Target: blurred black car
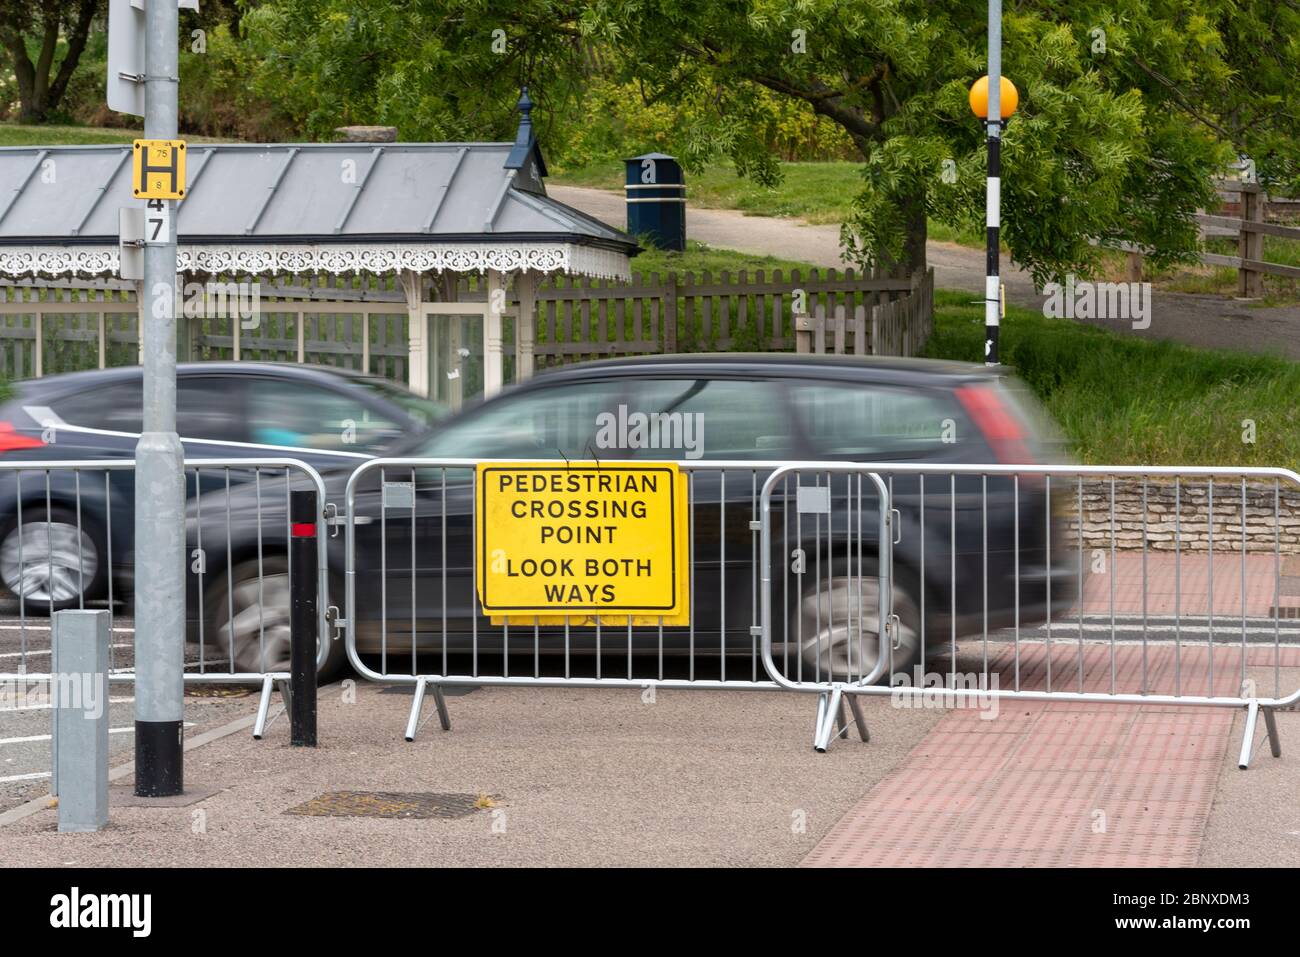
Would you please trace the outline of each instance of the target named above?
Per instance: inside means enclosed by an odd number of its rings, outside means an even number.
[[[592,362],[551,370],[437,424],[429,433],[391,448],[389,455],[436,458],[697,460],[970,463],[1037,463],[1060,458],[1054,433],[1015,381],[976,365],[915,360],[776,354],[672,355]],[[902,622],[893,660],[897,672],[949,639],[984,629],[1040,622],[1051,605],[1059,611],[1072,602],[1073,566],[1062,548],[1048,562],[1047,539],[1053,524],[1041,477],[930,476],[929,482],[901,473],[888,477],[902,524],[894,550],[893,605]],[[415,508],[381,514],[379,476],[358,486],[356,603],[341,612],[356,626],[360,653],[379,651],[409,663],[413,637],[418,654],[469,651],[476,637],[479,656],[502,651],[510,633],[477,614],[474,594],[472,488],[468,471],[392,467],[385,478],[415,484]],[[851,505],[843,478],[832,490],[832,519],[815,542],[810,519],[796,532],[809,570],[802,577],[786,574],[797,518],[781,493],[773,501],[775,604],[782,632],[805,665],[804,676],[863,672],[846,658],[851,635],[861,621],[871,662],[876,653],[875,503],[868,502],[861,526],[865,571],[850,571],[841,546]],[[721,476],[714,470],[693,476],[693,629],[665,628],[665,653],[726,648],[728,653],[750,655],[756,598],[754,504],[770,467]],[[247,488],[236,499],[230,543],[233,571],[216,568],[214,578],[231,580],[203,604],[208,635],[234,642],[240,670],[284,667],[288,641],[265,642],[265,622],[287,620],[287,607],[271,607],[265,588],[256,588],[259,561],[284,555],[283,513],[263,505],[261,542]],[[621,408],[648,413],[699,413],[704,426],[698,448],[605,449],[596,441],[597,417]],[[551,653],[565,648],[563,628],[513,628],[514,645]],[[332,603],[343,606],[343,538],[328,539]],[[343,512],[350,467],[326,474],[329,498]],[[342,642],[334,641],[325,674],[344,662]],[[655,651],[659,637],[649,628],[636,647]],[[218,527],[212,552],[223,560],[226,544]],[[987,607],[982,596],[987,531]],[[197,595],[191,595],[191,618],[198,617]]]
[[[187,458],[293,457],[324,471],[365,460],[409,439],[443,414],[441,407],[381,378],[321,366],[218,361],[179,365],[177,375],[177,427]],[[134,522],[134,484],[131,470],[106,472],[90,469],[78,475],[63,469],[45,472],[0,470],[0,583],[13,596],[22,596],[24,611],[42,613],[108,597],[110,565],[114,570],[114,600],[130,595]],[[17,382],[0,408],[0,463],[133,458],[142,425],[142,372],[138,366],[55,375]],[[187,473],[187,494],[195,495],[195,475]],[[225,483],[214,471],[203,484]],[[231,472],[234,481],[246,480],[250,472]]]

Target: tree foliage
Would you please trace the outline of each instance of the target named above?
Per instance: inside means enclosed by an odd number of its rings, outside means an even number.
[[[19,119],[28,123],[44,121],[57,109],[73,76],[86,45],[92,22],[106,13],[107,0],[45,0],[37,5],[28,0],[0,0],[0,43],[17,82],[20,102]],[[62,59],[57,58],[62,44]]]
[[[956,226],[982,225],[984,212],[984,131],[967,106],[967,90],[986,67],[986,6],[976,0],[266,0],[247,9],[240,27],[263,63],[253,82],[319,136],[343,122],[397,124],[404,138],[503,138],[514,129],[509,107],[526,81],[536,101],[544,136],[562,131],[595,77],[606,79],[675,118],[668,144],[692,169],[726,156],[741,174],[773,183],[780,172],[763,131],[772,125],[775,103],[795,102],[842,128],[862,160],[863,177],[853,216],[844,225],[843,242],[864,265],[909,269],[923,265],[928,217]],[[1042,280],[1068,272],[1086,273],[1097,263],[1097,244],[1142,246],[1156,265],[1189,257],[1198,244],[1194,212],[1213,201],[1212,179],[1240,154],[1249,156],[1263,181],[1300,187],[1300,7],[1292,0],[1015,0],[1005,9],[1003,69],[1021,90],[1021,109],[1006,129],[1003,153],[1003,237],[1013,256]]]

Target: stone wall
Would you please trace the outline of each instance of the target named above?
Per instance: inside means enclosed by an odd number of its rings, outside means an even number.
[[[1174,551],[1176,543],[1185,552],[1207,552],[1210,544],[1210,493],[1205,480],[1183,481],[1175,495],[1175,483],[1149,481],[1146,486],[1145,537],[1149,550]],[[1300,554],[1300,491],[1284,483],[1280,484],[1275,518],[1275,491],[1271,482],[1246,485],[1245,514],[1247,553],[1272,552],[1276,538],[1283,554]],[[1117,550],[1140,550],[1144,539],[1142,480],[1117,476],[1114,486],[1114,537]],[[1242,541],[1242,490],[1240,482],[1215,481],[1213,488],[1213,542],[1215,553],[1240,551]],[[1111,548],[1111,488],[1109,480],[1084,480],[1082,491],[1084,548]],[[1079,527],[1079,487],[1076,481],[1054,480],[1052,484],[1053,509],[1064,516],[1072,543]]]

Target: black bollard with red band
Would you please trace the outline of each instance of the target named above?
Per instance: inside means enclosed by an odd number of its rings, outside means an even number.
[[[317,536],[318,521],[320,514],[316,490],[291,491],[290,500],[290,626],[291,634],[290,689],[291,746],[317,746],[317,673],[318,635],[317,596],[318,576],[317,572],[319,540]]]

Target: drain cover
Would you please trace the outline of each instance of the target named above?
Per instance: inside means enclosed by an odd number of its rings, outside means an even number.
[[[184,693],[186,697],[207,698],[238,698],[252,695],[256,689],[250,686],[217,684],[208,686],[192,685],[185,688]]]
[[[410,792],[334,791],[324,793],[309,801],[285,811],[286,814],[309,816],[426,819],[436,818],[449,819],[465,817],[477,810],[494,807],[497,802],[491,796],[460,793]]]

